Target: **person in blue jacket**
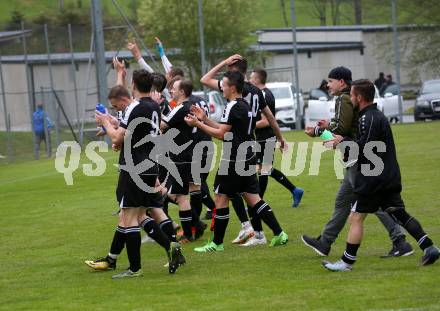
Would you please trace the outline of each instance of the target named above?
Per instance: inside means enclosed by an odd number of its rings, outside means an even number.
[[[39,157],[40,147],[42,141],[44,140],[48,153],[48,157],[52,156],[51,155],[51,147],[50,130],[54,127],[49,117],[44,109],[42,102],[38,102],[36,111],[33,114],[33,129],[35,134],[36,140],[37,157]]]

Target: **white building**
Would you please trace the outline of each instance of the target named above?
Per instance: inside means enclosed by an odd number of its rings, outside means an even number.
[[[390,25],[365,25],[361,26],[336,26],[302,27],[297,28],[299,83],[301,89],[306,92],[313,88],[319,87],[321,81],[327,77],[329,71],[336,66],[344,66],[350,68],[353,74],[353,79],[366,78],[374,81],[378,76],[379,72],[390,73],[394,78],[396,70],[393,64],[392,41],[392,29]],[[258,42],[255,48],[265,52],[264,65],[268,71],[270,81],[292,81],[293,54],[292,49],[292,28],[281,28],[279,29],[262,29],[257,31]],[[433,77],[425,72],[415,79],[410,77],[410,72],[402,68],[401,73],[401,81],[403,86],[409,86]],[[413,35],[418,31],[432,29],[429,27],[399,26],[399,41],[404,41],[406,36]]]

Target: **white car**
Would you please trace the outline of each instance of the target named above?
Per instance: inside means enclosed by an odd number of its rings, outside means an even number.
[[[329,120],[334,117],[335,113],[335,98],[330,99],[329,101],[326,97],[322,97],[317,100],[308,100],[308,107],[306,113],[306,122],[309,126],[320,120]],[[379,92],[375,86],[375,97],[374,102],[378,104],[378,109],[382,111],[389,119],[398,117],[399,113],[398,104],[398,96],[390,93],[386,93],[384,97],[380,97]]]
[[[273,94],[275,98],[275,117],[281,127],[286,127],[295,128],[296,120],[296,99],[297,93],[291,83],[287,82],[274,82],[272,83],[267,83],[266,86],[270,89]],[[304,102],[303,97],[301,93],[299,93],[299,97],[301,116],[304,117]]]

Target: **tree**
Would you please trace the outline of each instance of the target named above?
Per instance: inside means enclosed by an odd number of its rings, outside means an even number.
[[[287,0],[280,0],[281,10],[282,14],[285,27],[288,27],[288,22],[286,12],[286,8],[285,1]]]
[[[311,12],[313,17],[315,17],[319,19],[320,23],[321,26],[325,26],[327,25],[327,21],[326,17],[327,13],[326,7],[327,9],[327,0],[311,0],[312,7],[312,11]]]
[[[24,14],[17,10],[13,10],[11,13],[11,17],[9,23],[8,21],[7,29],[10,30],[16,30],[21,28],[21,22],[24,21]]]
[[[399,34],[399,43],[400,47],[402,68],[406,69],[411,74],[413,78],[418,78],[426,74],[434,76],[440,75],[440,25],[438,19],[440,12],[440,8],[437,0],[423,0],[415,2],[411,0],[399,0],[397,9],[398,25],[412,25],[410,31],[403,31],[398,28]],[[392,35],[390,31],[376,44],[381,45],[389,45],[383,54],[377,56],[392,62],[394,61],[394,51],[392,45]],[[391,2],[387,1],[380,4],[380,0],[368,0],[372,2],[375,1],[385,9],[384,4],[386,5],[389,23],[391,23],[391,14],[390,12]],[[417,27],[417,25],[429,27]]]
[[[330,8],[332,19],[333,26],[334,25],[340,25],[340,20],[341,22],[340,15],[340,8],[342,0],[329,0]]]
[[[361,0],[354,0],[354,6],[355,24],[358,25],[362,25],[362,5]]]
[[[201,69],[200,60],[197,0],[164,0],[160,1],[152,0],[141,1],[138,11],[139,24],[146,42],[151,44],[156,36],[160,38],[168,48],[180,48],[180,58],[189,70],[188,75],[195,82],[199,80]],[[250,35],[251,30],[255,29],[255,3],[251,0],[204,0],[203,5],[203,10],[205,26],[204,28],[206,55],[208,63],[215,64],[220,58],[233,53],[245,54],[252,39]]]

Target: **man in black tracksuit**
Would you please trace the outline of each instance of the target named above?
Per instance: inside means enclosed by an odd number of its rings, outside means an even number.
[[[427,265],[432,264],[440,257],[440,253],[417,220],[406,212],[404,204],[400,194],[402,189],[400,170],[397,160],[396,151],[390,124],[382,112],[377,109],[377,105],[373,103],[375,90],[373,82],[366,80],[358,80],[353,82],[350,94],[353,105],[359,107],[359,134],[357,140],[353,141],[349,138],[338,135],[334,135],[333,145],[335,146],[344,141],[348,142],[350,150],[358,148],[359,152],[357,158],[358,165],[355,174],[353,191],[355,195],[352,204],[350,219],[350,227],[347,240],[346,249],[339,261],[332,263],[327,261],[323,262],[324,267],[332,271],[350,271],[356,259],[356,255],[363,236],[363,222],[368,214],[381,210],[385,211],[407,230],[410,235],[415,239],[424,253],[420,265]]]
[[[351,72],[348,68],[340,66],[331,70],[328,76],[328,84],[330,94],[336,96],[335,105],[335,115],[330,122],[324,120],[320,121],[316,127],[306,129],[306,134],[313,137],[321,135],[324,130],[328,130],[334,135],[339,135],[354,140],[358,134],[358,122],[359,108],[352,105],[350,97],[350,86],[352,78]],[[331,247],[344,227],[347,219],[350,213],[350,205],[353,200],[354,176],[357,169],[357,163],[351,165],[347,165],[346,173],[338,191],[335,201],[333,213],[331,218],[324,227],[319,237],[315,238],[307,235],[302,235],[301,238],[303,242],[321,256],[326,256],[329,254]],[[385,257],[407,256],[412,254],[413,250],[410,244],[405,240],[405,236],[400,227],[389,215],[381,210],[379,210],[375,213],[388,232],[389,236],[393,243],[393,247]]]

